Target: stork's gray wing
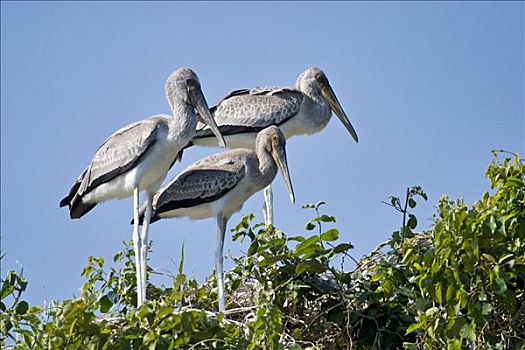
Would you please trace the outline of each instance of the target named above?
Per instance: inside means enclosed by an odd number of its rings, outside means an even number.
[[[299,112],[304,96],[300,91],[291,88],[277,87],[257,87],[259,88],[235,90],[231,92],[216,105],[210,109],[222,135],[231,135],[250,132],[257,132],[271,125],[279,126]],[[196,138],[200,138],[213,136],[212,130],[202,123],[198,124]]]
[[[89,192],[101,184],[108,182],[131,169],[137,165],[155,143],[159,133],[163,129],[167,129],[167,126],[161,118],[150,118],[130,125],[119,130],[112,135],[99,147],[86,171],[78,190],[78,195],[82,195]]]
[[[180,174],[168,184],[162,188],[154,198],[153,203],[156,215],[179,208],[187,208],[210,202],[222,197],[239,183],[245,175],[245,164],[242,157],[231,157],[223,152],[206,158],[194,164]]]

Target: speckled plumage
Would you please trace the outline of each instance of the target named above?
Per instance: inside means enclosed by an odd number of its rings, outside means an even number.
[[[133,167],[156,141],[159,130],[167,133],[168,126],[164,117],[156,117],[132,124],[119,130],[109,137],[99,148],[96,152],[86,172],[78,191],[79,196],[85,193],[102,183],[109,181]]]
[[[246,175],[246,168],[258,167],[258,160],[254,153],[245,149],[236,149],[217,154],[214,154],[195,163],[189,167],[164,187],[160,189],[153,202],[154,212],[156,214],[180,208],[188,208],[213,201],[223,196],[238,184]]]
[[[303,94],[295,89],[280,87],[258,87],[251,89],[244,89],[232,91],[215,106],[211,108],[212,114],[223,135],[232,135],[249,132],[256,133],[271,125],[279,126],[287,120],[296,115],[299,111],[304,98]],[[202,122],[198,124],[195,139],[211,136],[210,131]]]

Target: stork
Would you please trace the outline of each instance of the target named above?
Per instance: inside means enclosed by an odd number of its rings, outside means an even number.
[[[354,140],[358,143],[358,136],[340,104],[324,72],[318,68],[312,67],[305,70],[298,78],[294,88],[277,86],[235,90],[231,92],[215,106],[211,108],[211,112],[229,148],[236,148],[240,147],[254,149],[256,133],[272,124],[280,127],[286,139],[296,135],[317,133],[326,127],[331,117],[333,111],[339,118]],[[192,141],[193,145],[216,146],[217,142],[212,136],[212,129],[200,122],[196,135]],[[266,223],[273,223],[273,198],[271,185],[264,190],[265,203],[264,210]]]
[[[121,128],[110,136],[96,151],[90,163],[70,189],[69,194],[61,200],[60,207],[68,206],[71,219],[80,218],[100,203],[111,199],[133,197],[133,212],[137,223],[133,229],[133,240],[136,263],[137,293],[137,304],[140,308],[146,298],[146,273],[148,232],[152,205],[146,205],[144,223],[140,236],[138,223],[139,211],[139,191],[146,191],[146,203],[150,203],[153,196],[159,188],[168,171],[181,151],[192,139],[195,135],[197,123],[196,109],[202,120],[209,125],[219,144],[225,146],[224,141],[210,112],[197,76],[190,68],[180,68],[169,76],[165,83],[165,93],[174,115],[156,115]]]
[[[215,269],[217,281],[219,311],[225,311],[223,272],[223,252],[225,233],[227,222],[233,214],[241,209],[244,203],[251,195],[267,187],[273,180],[279,168],[284,178],[291,202],[294,203],[295,199],[288,168],[285,145],[287,140],[277,126],[270,126],[259,132],[255,142],[255,150],[239,148],[211,155],[191,165],[158,191],[153,198],[151,222],[166,218],[183,217],[188,217],[195,220],[213,217],[217,219],[217,245],[215,253]],[[148,207],[143,205],[140,218],[141,222]]]

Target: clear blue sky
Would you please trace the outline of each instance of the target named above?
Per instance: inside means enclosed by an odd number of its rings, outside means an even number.
[[[435,203],[443,192],[473,203],[489,185],[482,175],[496,147],[524,153],[524,2],[350,3],[203,3],[1,2],[1,230],[5,257],[2,274],[21,265],[30,280],[28,298],[31,303],[76,295],[82,282],[80,272],[90,254],[110,259],[131,236],[131,200],[112,201],[99,206],[81,220],[70,220],[67,211],[57,206],[60,199],[87,164],[96,148],[117,128],[158,113],[170,112],[162,90],[165,77],[182,65],[196,70],[210,106],[232,89],[264,85],[293,85],[299,73],[313,64],[324,70],[361,139],[356,145],[336,117],[321,134],[292,138],[288,143],[289,164],[298,204],[290,205],[281,177],[275,183],[276,225],[291,234],[303,233],[303,224],[310,216],[300,205],[321,200],[327,201],[326,211],[336,216],[343,237],[356,245],[353,255],[358,258],[386,239],[400,224],[400,216],[380,202],[392,194],[401,195],[407,186],[422,185],[429,194],[429,202],[416,208],[421,229],[430,226]],[[152,226],[151,237],[155,243],[151,266],[175,271],[182,242],[186,243],[186,272],[200,279],[212,272],[216,230],[214,219],[196,222],[185,219],[160,222]],[[219,149],[191,149],[169,175],[170,179],[186,165]],[[261,220],[262,194],[257,194],[246,203],[243,213],[255,212]],[[240,246],[227,238],[226,248],[237,254]],[[230,227],[240,219],[239,213],[230,220]]]

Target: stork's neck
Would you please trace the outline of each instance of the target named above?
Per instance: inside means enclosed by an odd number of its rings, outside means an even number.
[[[259,183],[261,183],[262,187],[267,187],[273,180],[277,172],[277,167],[276,163],[274,159],[268,151],[261,145],[260,147],[257,147],[256,152],[259,162],[260,179],[257,179]]]
[[[186,143],[190,141],[194,136],[197,124],[197,119],[194,107],[188,104],[183,100],[179,98],[174,98],[169,101],[173,111],[173,115],[169,122],[169,133],[168,138],[173,140],[176,139]]]

